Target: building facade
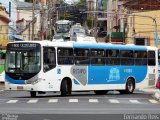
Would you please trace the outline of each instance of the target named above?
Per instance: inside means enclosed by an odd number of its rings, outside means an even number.
[[[16,10],[17,12],[16,8],[17,4],[17,0],[1,0],[0,3],[5,7],[7,12],[8,12],[10,20],[11,20],[9,24],[9,28],[8,33],[9,39],[14,40],[13,35],[17,34],[16,33],[16,26],[17,14]]]
[[[16,37],[20,39],[25,40],[39,39],[39,38],[38,34],[40,30],[40,24],[41,26],[40,18],[41,14],[39,8],[39,6],[35,4],[34,7],[34,11],[33,10],[33,3],[24,2],[18,1],[17,4],[17,22],[16,20],[17,24],[17,33]],[[34,17],[33,15],[33,11],[34,13]]]
[[[0,6],[0,49],[2,45],[3,46],[7,46],[6,45],[9,39],[8,33],[9,29],[9,24],[10,20],[8,12],[7,12],[5,7],[4,6],[3,7],[1,3]]]

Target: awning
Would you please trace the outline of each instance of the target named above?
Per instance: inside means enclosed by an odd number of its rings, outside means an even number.
[[[6,45],[10,42],[15,42],[12,40],[0,40],[0,46],[8,46]]]
[[[20,38],[16,37],[16,35],[11,35],[10,38],[11,40],[18,41],[24,41]]]

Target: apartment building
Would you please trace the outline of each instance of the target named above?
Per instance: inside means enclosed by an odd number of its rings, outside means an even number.
[[[8,34],[9,28],[9,22],[12,20],[10,20],[8,12],[7,12],[5,7],[1,4],[0,5],[0,48],[2,46],[6,46],[7,42],[8,44],[9,38]]]

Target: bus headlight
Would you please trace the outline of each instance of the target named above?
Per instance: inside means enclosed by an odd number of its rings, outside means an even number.
[[[41,78],[37,79],[33,81],[32,82],[31,84],[35,85],[36,84],[42,80],[46,80],[44,79]]]

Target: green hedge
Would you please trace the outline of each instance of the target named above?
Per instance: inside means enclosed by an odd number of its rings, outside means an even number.
[[[4,70],[4,65],[2,64],[0,64],[0,75]]]

